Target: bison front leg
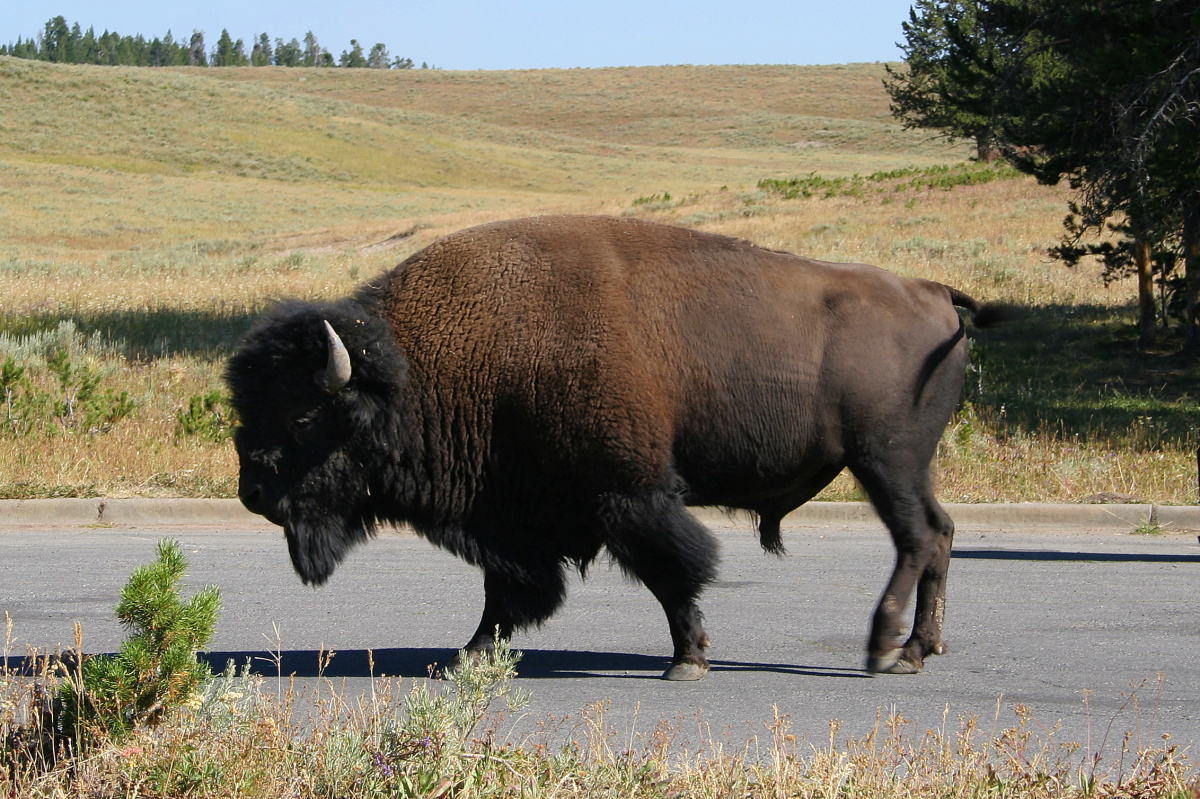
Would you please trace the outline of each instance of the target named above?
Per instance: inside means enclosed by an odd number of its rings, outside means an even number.
[[[605,515],[608,523],[607,547],[624,569],[645,584],[660,602],[666,614],[673,645],[672,665],[662,674],[664,679],[678,681],[698,680],[708,672],[709,664],[705,652],[711,641],[702,626],[702,615],[697,605],[697,600],[705,585],[715,579],[717,562],[717,542],[710,532],[689,513],[678,498],[673,496],[656,496],[646,500],[622,502],[620,514]]]
[[[485,568],[485,605],[478,628],[464,649],[468,655],[475,656],[494,650],[496,636],[508,640],[516,630],[542,623],[556,611],[565,598],[566,590],[562,563],[555,562],[520,568],[518,577],[510,575],[507,570]]]
[[[663,679],[673,681],[693,681],[702,678],[709,670],[710,666],[705,653],[711,642],[702,625],[702,615],[694,600],[677,602],[665,601],[659,597],[668,617],[668,623],[674,647],[672,665],[662,675]]]

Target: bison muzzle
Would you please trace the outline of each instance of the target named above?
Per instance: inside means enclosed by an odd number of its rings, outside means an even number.
[[[482,568],[486,596],[482,618],[466,649],[475,654],[512,631],[547,620],[564,600],[567,568],[584,569],[603,551],[653,592],[666,614],[674,651],[667,679],[698,679],[709,669],[698,597],[717,571],[718,543],[686,508],[706,504],[755,512],[763,548],[781,554],[781,518],[817,494],[846,466],[858,478],[891,534],[899,557],[870,627],[867,667],[871,672],[916,672],[927,655],[944,651],[941,619],[954,525],[932,495],[929,471],[937,443],[958,401],[966,364],[965,327],[954,306],[968,308],[978,326],[997,320],[997,311],[937,282],[902,278],[871,266],[820,262],[721,236],[629,219],[598,217],[541,217],[480,226],[441,239],[343,300],[279,305],[251,331],[228,365],[227,380],[238,417],[239,494],[246,507],[284,528],[293,565],[305,583],[323,584],[349,548],[367,538],[379,523],[409,523],[421,536]],[[904,641],[901,615],[915,589],[915,621]]]

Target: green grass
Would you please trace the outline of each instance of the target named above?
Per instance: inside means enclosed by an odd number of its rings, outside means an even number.
[[[759,180],[757,187],[787,200],[800,198],[848,196],[862,197],[867,191],[895,193],[934,189],[950,190],[958,186],[979,185],[1002,179],[1018,179],[1021,175],[1017,170],[1002,164],[993,165],[965,162],[959,164],[943,165],[921,168],[905,168],[873,173],[864,177],[857,174],[849,177],[826,177],[813,173],[801,178]]]

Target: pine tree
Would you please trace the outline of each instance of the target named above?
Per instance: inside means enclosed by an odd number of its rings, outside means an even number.
[[[265,33],[261,33],[253,47],[251,58],[251,64],[254,66],[267,66],[272,64],[273,60],[273,52],[268,35]]]
[[[1019,44],[1026,63],[1006,71],[997,104],[998,136],[1008,143],[1010,162],[1048,184],[1065,181],[1080,193],[1067,220],[1068,237],[1055,253],[1071,262],[1083,254],[1102,255],[1109,276],[1137,275],[1139,290],[1139,343],[1145,347],[1156,340],[1157,307],[1153,282],[1156,271],[1161,282],[1180,253],[1183,228],[1200,179],[1194,126],[1200,101],[1200,21],[1191,0],[991,0],[988,15]],[[1090,230],[1103,231],[1109,226],[1124,237],[1114,245],[1079,247],[1080,236]],[[1200,331],[1188,329],[1189,346],[1200,346]]]
[[[68,44],[70,36],[70,30],[64,17],[60,15],[49,20],[45,25],[42,38],[41,56],[42,60],[64,63],[68,62]]]
[[[339,59],[339,66],[346,68],[363,68],[368,66],[368,62],[364,54],[362,46],[354,39],[350,39],[351,51],[343,51]]]
[[[295,67],[305,65],[305,53],[297,39],[293,38],[287,43],[277,38],[275,42],[274,64],[278,66]]]
[[[220,590],[214,586],[204,588],[185,604],[177,595],[187,564],[177,541],[163,538],[158,544],[156,562],[136,568],[122,592],[115,616],[131,634],[122,645],[118,654],[89,657],[79,665],[79,673],[62,685],[63,729],[83,744],[92,732],[103,731],[116,737],[129,732],[135,725],[157,722],[169,708],[180,705],[211,673],[206,663],[197,660],[196,651],[205,648],[213,636],[220,608]]]
[[[390,57],[386,47],[383,43],[376,43],[371,49],[367,61],[367,66],[371,68],[380,69],[389,69],[391,65]]]
[[[320,66],[324,66],[324,52],[314,34],[311,30],[306,33],[304,40],[304,56],[303,65],[309,67]]]
[[[909,20],[901,25],[906,39],[900,46],[904,54],[905,67],[898,70],[886,65],[887,78],[883,81],[892,101],[891,110],[909,128],[936,129],[953,138],[975,140],[978,160],[987,161],[995,157],[991,99],[997,90],[997,75],[1004,69],[1005,47],[983,23],[980,0],[918,0],[909,13]]]
[[[189,51],[182,41],[175,40],[169,28],[163,40],[164,66],[170,65],[177,66],[182,66],[187,65],[189,56]]]
[[[36,42],[31,39],[24,42],[19,37],[11,52],[14,56],[27,59],[36,59],[39,57]]]
[[[78,22],[70,24],[60,15],[47,21],[36,39],[17,38],[16,42],[0,46],[0,55],[65,63],[140,66],[208,66],[210,62],[215,66],[289,66],[329,67],[339,65],[352,68],[407,69],[414,67],[412,59],[399,57],[391,58],[385,43],[376,43],[366,55],[358,40],[351,40],[351,48],[337,60],[321,46],[312,30],[306,33],[303,43],[294,38],[287,42],[277,37],[272,48],[270,37],[265,32],[258,35],[248,56],[243,39],[234,40],[225,28],[211,54],[206,50],[204,33],[196,29],[188,41],[177,41],[169,29],[164,37],[147,40],[143,35],[125,36],[106,29],[98,37],[90,26],[85,33]]]
[[[87,31],[81,38],[77,47],[77,53],[76,58],[78,63],[96,64],[100,63],[99,45],[93,27],[89,27]]]
[[[188,64],[194,66],[207,66],[207,56],[205,48],[204,35],[202,31],[194,30],[190,40],[189,49]]]
[[[1071,263],[1088,254],[1104,258],[1107,278],[1136,273],[1139,287],[1139,340],[1145,346],[1156,338],[1155,263],[1162,281],[1169,265],[1182,253],[1200,282],[1200,252],[1188,256],[1190,242],[1200,239],[1200,219],[1190,209],[1200,204],[1200,162],[1194,125],[1200,120],[1200,17],[1194,0],[918,0],[905,27],[907,71],[890,70],[886,84],[893,99],[893,110],[908,126],[939,129],[952,137],[975,136],[981,149],[995,145],[1012,164],[1048,185],[1065,181],[1080,193],[1067,219],[1065,241],[1052,252]],[[1190,286],[1189,347],[1200,349],[1200,285]],[[1080,246],[1083,233],[1111,228],[1125,237],[1116,243]]]
[[[219,39],[211,61],[212,65],[219,67],[236,65],[236,56],[234,51],[235,45],[227,29],[222,29],[221,35]]]

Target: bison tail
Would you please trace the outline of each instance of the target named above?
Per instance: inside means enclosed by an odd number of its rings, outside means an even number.
[[[968,310],[972,316],[972,323],[978,328],[985,328],[1009,321],[1015,318],[1017,314],[1013,307],[1002,303],[980,303],[968,295],[950,286],[946,286],[953,304]]]

